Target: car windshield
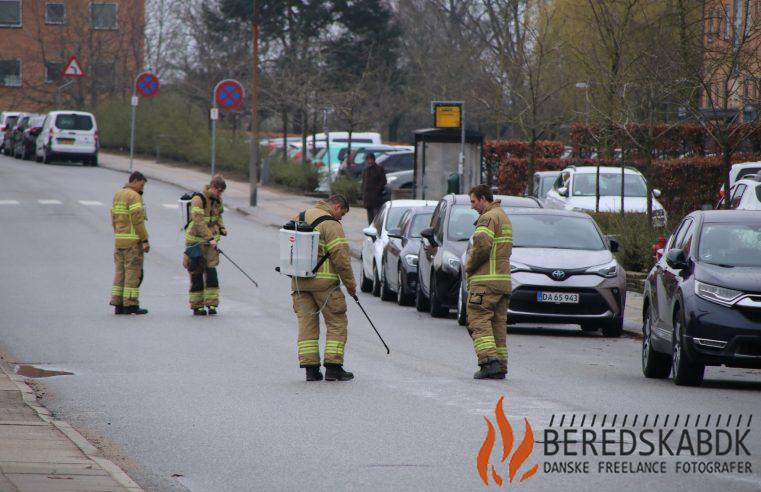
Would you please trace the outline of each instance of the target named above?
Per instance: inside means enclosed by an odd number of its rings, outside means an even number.
[[[541,181],[541,188],[539,197],[543,198],[546,197],[550,189],[552,189],[554,183],[556,179],[556,175],[551,177],[548,177]]]
[[[513,247],[566,249],[581,250],[604,250],[606,246],[598,230],[591,219],[582,217],[573,217],[553,215],[533,215],[515,214],[510,217],[513,228]]]
[[[701,262],[732,267],[761,267],[761,220],[750,220],[745,223],[707,223],[703,225],[700,240],[698,257]]]
[[[386,229],[392,229],[398,227],[403,214],[410,208],[401,206],[399,207],[391,207],[389,210],[386,225]]]
[[[415,215],[412,221],[411,228],[410,226],[409,236],[413,238],[420,238],[421,236],[420,232],[424,229],[429,226],[432,215],[432,213],[420,213],[422,214]]]
[[[65,130],[82,130],[84,131],[93,129],[93,123],[92,119],[89,115],[71,114],[61,114],[56,117],[55,125],[58,129]]]
[[[448,226],[448,239],[458,241],[468,241],[475,229],[474,224],[478,217],[478,213],[467,205],[455,205],[452,209],[449,217]]]
[[[574,176],[572,196],[596,196],[596,173],[578,173]],[[600,196],[620,196],[621,190],[621,177],[620,173],[602,173],[600,176]],[[625,174],[625,197],[647,197],[647,188],[644,180],[640,175],[634,174]]]

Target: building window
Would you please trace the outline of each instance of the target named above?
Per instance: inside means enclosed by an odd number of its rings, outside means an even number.
[[[46,3],[46,24],[65,24],[66,20],[66,15],[65,4],[61,3]]]
[[[93,65],[93,80],[96,88],[100,90],[109,91],[113,90],[115,87],[116,70],[114,62],[99,62],[94,64]]]
[[[91,25],[92,29],[101,30],[113,30],[117,29],[117,5],[114,3],[96,3],[94,2],[90,4],[91,10]]]
[[[21,6],[21,0],[0,0],[0,27],[21,27],[22,23]]]
[[[64,64],[61,62],[46,62],[46,83],[60,83],[62,80],[62,72],[64,68]]]
[[[8,87],[21,87],[21,61],[17,59],[12,59],[10,60],[0,60],[0,85]]]

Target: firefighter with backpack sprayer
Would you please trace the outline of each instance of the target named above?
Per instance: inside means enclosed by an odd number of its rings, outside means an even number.
[[[347,307],[345,298],[339,287],[342,281],[348,293],[351,297],[356,297],[356,284],[351,265],[349,244],[340,221],[349,210],[348,200],[343,195],[334,195],[298,215],[292,220],[309,223],[319,234],[318,256],[325,258],[313,277],[306,278],[292,277],[291,284],[293,307],[298,319],[299,330],[298,337],[298,352],[300,367],[306,369],[306,381],[319,381],[324,378],[320,370],[319,335],[319,313],[321,312],[326,324],[326,341],[324,359],[325,379],[329,381],[347,381],[353,379],[353,373],[343,370],[344,352],[347,335]]]
[[[223,236],[227,235],[222,216],[224,208],[221,196],[227,187],[224,178],[221,174],[217,174],[212,177],[210,184],[205,187],[202,193],[193,194],[190,204],[189,222],[186,227],[186,249],[183,261],[184,267],[189,271],[190,277],[189,302],[194,315],[216,315],[219,305],[219,282],[216,268],[219,263],[219,253],[217,249],[217,244]]]

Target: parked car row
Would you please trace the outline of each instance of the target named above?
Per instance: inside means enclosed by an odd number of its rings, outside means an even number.
[[[6,112],[0,114],[1,147],[3,154],[30,161],[33,156],[37,162],[43,162],[47,164],[58,161],[82,161],[85,165],[98,166],[99,137],[96,120],[93,114],[79,111],[52,111],[44,115],[32,113]]]

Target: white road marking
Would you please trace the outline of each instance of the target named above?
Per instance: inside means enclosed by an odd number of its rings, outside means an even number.
[[[0,200],[0,205],[19,205],[19,201],[15,200]]]
[[[179,208],[179,204],[175,203],[170,203],[166,204],[162,204],[163,207],[169,209],[177,209]]]
[[[88,206],[103,206],[103,203],[97,201],[80,200],[78,201],[81,205]]]
[[[63,203],[59,200],[51,199],[42,199],[38,200],[38,203],[44,205],[60,205]]]

